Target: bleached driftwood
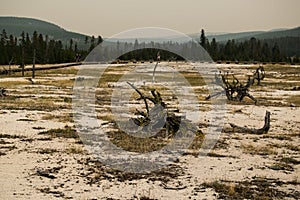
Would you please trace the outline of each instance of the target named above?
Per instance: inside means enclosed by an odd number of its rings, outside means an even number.
[[[236,125],[232,123],[230,123],[230,125],[233,129],[233,132],[247,133],[254,134],[264,134],[268,132],[270,128],[270,112],[268,111],[266,111],[265,118],[265,122],[263,127],[258,129],[253,128],[243,127]]]

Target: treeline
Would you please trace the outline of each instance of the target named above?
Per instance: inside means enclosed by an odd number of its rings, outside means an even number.
[[[98,38],[86,36],[84,43],[90,48],[83,49],[79,49],[76,41],[70,40],[68,44],[64,44],[60,41],[52,39],[45,35],[40,34],[35,31],[31,36],[27,33],[23,32],[18,38],[8,34],[2,29],[0,41],[0,64],[19,64],[17,65],[30,64],[33,62],[33,57],[35,54],[35,62],[41,64],[63,63],[79,61],[83,60],[89,53],[92,49],[103,41],[101,35]],[[299,37],[291,37],[262,40],[252,38],[248,40],[242,41],[229,40],[225,43],[218,42],[213,38],[210,42],[205,35],[204,29],[202,31],[198,42],[209,54],[214,61],[228,61],[235,62],[239,61],[262,62],[280,62],[299,63]],[[134,43],[116,43],[117,49],[120,44],[125,49],[132,47],[140,50],[133,51],[125,54],[118,58],[121,60],[134,60],[141,61],[156,60],[158,51],[160,51],[160,60],[185,60],[180,55],[167,51],[163,51],[158,49],[177,49],[177,52],[184,52],[189,55],[192,59],[197,57],[197,54],[202,54],[201,49],[194,42],[180,43],[169,42],[159,43],[149,42],[151,43],[140,42],[136,39]],[[100,53],[102,57],[108,57],[117,54],[110,49],[105,49]]]
[[[64,44],[59,40],[50,39],[48,35],[44,35],[40,34],[35,31],[30,36],[28,33],[22,32],[20,36],[18,37],[13,36],[12,34],[8,35],[5,30],[2,30],[0,40],[0,64],[16,64],[20,65],[27,64],[32,64],[34,55],[35,55],[35,62],[39,64],[43,64],[64,63],[73,62],[82,60],[89,52],[93,48],[103,40],[99,35],[97,42],[95,37],[93,35],[90,39],[86,36],[85,43],[90,45],[90,49],[79,49],[76,41],[70,40],[68,44]]]
[[[242,61],[275,62],[292,62],[299,63],[299,56],[298,52],[294,49],[295,44],[299,44],[300,43],[293,43],[299,41],[299,37],[290,37],[272,39],[264,40],[260,40],[253,37],[251,39],[243,41],[228,40],[226,43],[219,43],[213,38],[210,43],[205,36],[204,30],[201,30],[200,43],[208,52],[215,61],[219,60],[224,61]],[[290,47],[295,51],[291,51]],[[279,40],[280,44],[277,44]],[[283,46],[286,49],[282,49]]]
[[[275,62],[300,63],[299,54],[300,37],[286,37],[260,40],[253,37],[248,40],[241,41],[229,40],[225,43],[217,42],[214,37],[210,42],[205,35],[204,29],[202,31],[198,42],[209,54],[214,61],[219,61],[242,62],[246,61],[251,62]],[[173,47],[176,49],[180,49],[183,51],[190,51],[193,53],[199,53],[198,47],[184,43],[174,43],[166,42],[164,43],[153,43],[151,48],[137,50],[126,54],[120,57],[121,60],[143,60],[156,59],[156,55],[160,47]],[[163,60],[183,60],[183,58],[168,51],[160,51],[162,61]],[[142,48],[146,43],[140,43],[136,40],[134,44],[131,43],[126,45]]]

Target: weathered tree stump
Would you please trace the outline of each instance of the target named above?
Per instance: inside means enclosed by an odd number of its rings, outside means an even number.
[[[259,66],[259,68],[257,68],[253,75],[253,79],[256,80],[257,80],[257,85],[260,85],[260,81],[263,80],[264,80],[265,76],[265,71],[263,67],[264,66]]]
[[[179,134],[184,134],[183,131],[190,131],[196,133],[201,131],[193,124],[187,119],[183,116],[179,116],[171,112],[166,110],[166,105],[162,99],[160,93],[153,89],[150,91],[152,96],[148,96],[144,94],[139,90],[131,83],[127,82],[140,96],[137,100],[143,100],[145,105],[146,112],[138,110],[136,110],[135,117],[130,119],[137,125],[141,127],[145,127],[145,131],[150,130],[148,129],[154,130],[158,127],[163,127],[165,132],[165,136],[168,137],[172,136],[178,132],[182,132]],[[147,101],[153,102],[154,106],[149,110],[149,105]],[[150,128],[149,125],[151,121],[152,126]],[[159,136],[163,134],[158,133]]]
[[[215,83],[223,88],[223,91],[207,96],[206,99],[207,100],[214,97],[218,96],[222,94],[225,94],[228,100],[233,101],[237,101],[241,102],[245,97],[247,97],[254,101],[256,105],[257,101],[249,92],[249,88],[254,84],[255,80],[257,81],[257,85],[260,85],[260,81],[264,79],[265,77],[265,73],[264,69],[261,65],[259,68],[257,68],[253,75],[248,77],[248,81],[244,84],[239,81],[233,74],[231,76],[227,73],[222,74],[221,71],[219,75],[215,74]]]

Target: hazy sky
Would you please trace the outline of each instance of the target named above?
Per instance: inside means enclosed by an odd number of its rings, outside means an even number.
[[[52,22],[68,30],[93,35],[100,35],[107,37],[122,31],[133,28],[146,27],[160,27],[173,29],[185,33],[198,33],[202,28],[209,32],[235,32],[257,30],[267,30],[281,28],[290,28],[299,26],[300,14],[299,10],[300,6],[300,0],[1,0],[0,13],[1,16],[20,16],[36,18]]]

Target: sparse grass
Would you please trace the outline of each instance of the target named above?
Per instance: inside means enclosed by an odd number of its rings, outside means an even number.
[[[290,150],[298,152],[300,151],[300,147],[297,145],[295,145],[291,143],[288,143],[284,145],[284,147]]]
[[[39,134],[42,135],[51,135],[49,136],[56,138],[54,137],[71,138],[78,139],[79,137],[78,132],[77,134],[76,130],[71,127],[66,125],[63,129],[57,128],[59,129],[51,129],[47,131],[40,132]]]
[[[84,154],[85,151],[84,150],[82,146],[76,146],[74,145],[66,149],[66,153],[71,154]]]
[[[21,81],[1,81],[0,83],[0,87],[2,87],[8,89],[15,89],[19,87],[21,85],[28,85],[29,83],[28,81],[24,81],[20,80]]]
[[[157,134],[151,137],[144,138],[140,138],[132,136],[122,131],[111,131],[107,133],[110,139],[115,145],[124,149],[125,150],[135,152],[144,153],[159,150],[169,143],[172,139],[172,136],[165,137],[164,138],[166,129],[162,128],[164,129],[159,130]],[[203,141],[204,139],[204,134],[200,131],[196,133],[194,139],[190,145],[188,149],[191,150],[196,150],[196,151],[200,149]],[[177,134],[182,134],[180,133],[174,133]]]
[[[276,149],[273,148],[275,147],[269,146],[255,146],[251,144],[246,144],[248,145],[243,144],[245,145],[242,145],[242,150],[243,148],[244,153],[248,153],[254,155],[276,155],[277,153]]]
[[[14,149],[16,149],[18,148],[14,145],[10,145],[8,146],[0,146],[0,149],[6,149],[10,151]]]
[[[199,150],[201,147],[204,140],[205,136],[202,132],[198,132],[195,136],[193,142],[190,144],[189,149],[192,150]]]
[[[45,81],[41,82],[42,85],[53,86],[54,86],[61,89],[72,88],[73,88],[74,84],[74,79],[67,79],[63,80],[57,80]]]
[[[24,136],[16,135],[4,134],[0,134],[0,138],[16,139],[18,139],[27,138]]]
[[[63,101],[66,103],[72,103],[72,98],[68,97],[63,97]]]
[[[294,143],[288,142],[287,143],[281,144],[272,144],[271,146],[275,148],[286,148],[286,149],[298,152],[300,151],[300,147],[296,145],[292,144]],[[293,139],[289,140],[292,141],[292,140]]]
[[[134,137],[122,131],[116,131],[108,133],[108,135],[110,139],[116,146],[121,147],[125,150],[127,151],[143,153],[154,151],[158,150],[164,147],[168,142],[169,141],[165,139],[152,137],[148,138],[140,138]]]
[[[104,123],[113,123],[114,122],[114,118],[113,114],[110,113],[110,109],[108,112],[108,113],[103,114],[99,113],[98,112],[97,118],[102,120],[107,122]]]
[[[247,199],[265,200],[272,199],[281,199],[289,197],[297,199],[300,194],[298,191],[293,191],[287,192],[281,191],[275,188],[274,185],[291,184],[275,180],[263,179],[253,179],[255,180],[241,182],[217,181],[203,183],[201,186],[205,188],[213,188],[218,194],[218,199],[234,200]]]
[[[299,107],[300,105],[300,96],[294,95],[293,96],[289,96],[287,99],[287,103],[288,101],[291,105],[291,103],[294,104],[295,104],[295,106]]]
[[[294,168],[290,165],[285,162],[279,162],[274,164],[268,167],[271,169],[274,170],[278,171],[277,170],[293,171],[294,171]]]
[[[287,140],[288,141],[292,141],[292,137],[285,135],[263,135],[262,138],[268,138],[280,140],[282,141]]]
[[[184,175],[185,171],[183,168],[178,165],[172,164],[168,165],[163,168],[151,172],[141,173],[135,173],[127,172],[122,170],[118,170],[104,166],[103,164],[96,160],[93,160],[87,159],[85,164],[86,164],[90,167],[91,175],[93,175],[88,177],[89,183],[89,184],[98,183],[102,180],[115,181],[123,182],[137,180],[145,179],[148,182],[156,182],[158,181],[164,184],[173,179],[173,180],[179,177],[180,176]]]
[[[0,103],[1,101],[0,107],[1,109],[14,110],[32,110],[49,111],[72,108],[71,107],[71,105],[65,104],[63,105],[56,102],[55,103],[56,98],[47,98],[43,97],[39,98],[25,98],[11,97],[9,96],[4,98],[0,98]]]
[[[71,113],[63,113],[59,115],[56,115],[48,113],[48,114],[43,115],[41,119],[44,120],[53,120],[66,123],[69,122],[71,123],[74,122],[73,118],[73,114]]]
[[[298,66],[286,65],[265,65],[264,68],[266,72],[276,72],[280,74],[297,74],[299,73],[299,69],[300,69]]]
[[[201,75],[202,74],[200,74],[196,72],[182,72],[181,74],[185,77],[192,86],[202,86],[206,85],[205,81]]]
[[[280,159],[280,163],[281,162],[289,164],[296,164],[294,165],[300,164],[300,161],[290,157],[282,157],[284,158]]]
[[[47,70],[40,70],[36,71],[36,77],[42,77],[57,76],[57,74],[60,74],[64,76],[67,75],[74,75],[74,76],[78,73],[78,69],[77,69],[74,67],[65,67],[67,68],[62,68]],[[30,74],[31,76],[31,73]]]
[[[121,70],[119,71],[118,69],[121,67],[115,66],[117,67],[110,67],[106,68],[106,69],[103,73],[98,83],[98,87],[105,87],[109,86],[107,84],[111,82],[116,82],[124,75],[126,71]],[[115,71],[117,70],[117,74]]]
[[[9,144],[14,144],[12,142],[8,142],[2,139],[0,140],[0,144],[4,145]]]
[[[52,154],[58,152],[58,150],[49,148],[45,148],[43,149],[39,149],[38,152],[40,154]]]

